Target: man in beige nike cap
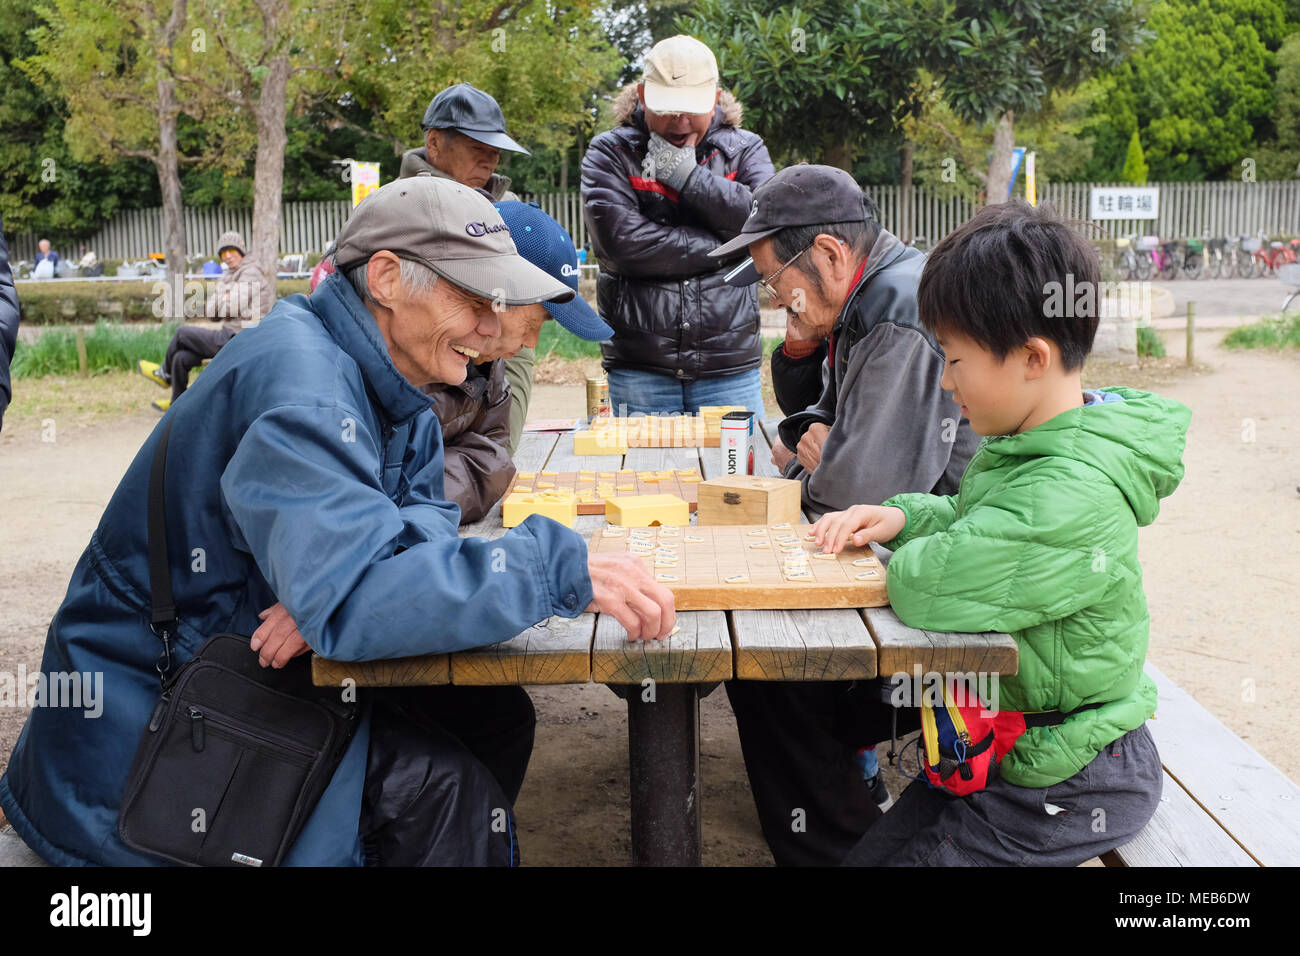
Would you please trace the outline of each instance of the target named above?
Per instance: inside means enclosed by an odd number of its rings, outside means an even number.
[[[752,205],[752,192],[774,174],[762,137],[741,127],[742,107],[731,92],[720,88],[717,62],[709,47],[694,37],[680,35],[661,40],[647,54],[641,82],[627,85],[613,100],[616,127],[593,138],[583,160],[581,186],[585,222],[601,269],[597,285],[597,312],[616,334],[601,346],[612,406],[626,414],[694,413],[702,406],[733,405],[763,414],[758,298],[755,290],[724,283],[731,266],[708,254],[739,233]]]

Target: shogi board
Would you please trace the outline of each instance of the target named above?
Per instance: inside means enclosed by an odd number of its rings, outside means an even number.
[[[690,512],[697,510],[698,490],[702,477],[698,469],[658,469],[624,470],[613,471],[612,479],[599,476],[612,474],[608,471],[596,471],[594,477],[574,472],[559,472],[554,474],[528,473],[517,474],[509,492],[524,491],[531,493],[549,491],[576,493],[578,488],[591,488],[579,494],[600,497],[595,490],[602,485],[613,485],[615,489],[613,496],[621,497],[639,495],[670,494],[687,501]],[[604,500],[595,503],[583,502],[580,497],[577,510],[580,515],[604,515],[606,510]],[[618,490],[618,486],[635,485],[635,490]],[[553,488],[537,488],[539,482],[553,484]],[[694,482],[682,480],[688,477],[697,478]],[[651,475],[657,476],[653,481],[646,477]]]
[[[813,557],[822,550],[806,536],[810,525],[736,526],[691,526],[678,528],[656,527],[641,529],[608,526],[594,532],[588,549],[596,553],[635,553],[648,547],[648,553],[640,554],[647,569],[673,592],[677,610],[796,609],[877,607],[888,604],[884,568],[869,547],[846,547],[839,555],[823,558]],[[805,567],[809,577],[800,577],[785,570],[790,559]],[[782,548],[798,549],[795,554],[785,553]]]
[[[702,416],[690,415],[670,416],[641,416],[605,419],[592,424],[592,430],[611,429],[618,438],[619,443],[631,447],[665,448],[670,447],[720,447],[720,433],[716,426],[710,428]]]

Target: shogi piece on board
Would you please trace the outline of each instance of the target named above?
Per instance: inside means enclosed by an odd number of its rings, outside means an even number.
[[[888,604],[885,570],[870,548],[847,547],[837,555],[822,555],[819,547],[806,536],[810,525],[779,523],[768,526],[605,527],[594,532],[588,549],[595,553],[628,553],[639,557],[656,580],[672,590],[677,610],[798,609],[879,607]]]
[[[610,497],[606,502],[606,518],[609,523],[625,528],[636,527],[649,527],[657,525],[676,526],[689,526],[690,512],[687,502],[673,495],[665,494]]]
[[[793,480],[745,475],[731,475],[703,481],[698,487],[698,521],[700,525],[787,524],[796,525],[801,519],[801,482]]]
[[[520,525],[530,514],[541,514],[572,528],[578,515],[578,498],[571,493],[543,491],[535,493],[512,492],[502,501],[502,524],[506,529]]]
[[[531,494],[545,491],[571,493],[578,499],[578,515],[605,515],[608,498],[667,494],[686,500],[689,510],[695,511],[698,488],[703,479],[697,468],[680,469],[625,469],[609,471],[587,470],[575,472],[519,472],[510,490],[515,493]]]
[[[574,432],[574,455],[581,456],[625,455],[627,451],[626,436],[613,429],[604,428],[596,430],[587,430]]]

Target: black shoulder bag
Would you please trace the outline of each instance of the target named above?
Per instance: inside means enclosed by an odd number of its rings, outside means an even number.
[[[344,702],[338,690],[312,687],[308,654],[292,659],[283,669],[261,668],[246,636],[224,633],[212,637],[174,675],[170,675],[177,615],[170,583],[165,514],[166,459],[171,419],[163,427],[151,469],[148,510],[148,534],[153,631],[164,645],[156,666],[163,690],[139,744],[127,781],[118,821],[119,836],[129,847],[179,864],[195,866],[274,866],[280,864],[328,785],[356,729],[356,705]]]

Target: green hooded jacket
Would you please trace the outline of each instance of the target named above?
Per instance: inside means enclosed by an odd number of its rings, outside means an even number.
[[[1049,787],[1078,773],[1112,741],[1143,724],[1154,712],[1158,694],[1143,670],[1149,636],[1149,618],[1138,557],[1138,527],[1150,524],[1158,514],[1160,499],[1174,492],[1183,475],[1182,455],[1191,411],[1178,402],[1129,388],[1107,388],[1124,399],[1071,409],[1024,433],[984,439],[965,472],[957,496],[902,494],[883,502],[907,513],[905,529],[885,546],[895,550],[886,574],[889,599],[899,618],[912,627],[955,632],[1005,631],[1016,639],[1019,649],[1019,673],[999,678],[997,706],[1004,711],[1069,711],[1094,702],[1102,706],[1070,716],[1062,725],[1029,729],[999,766],[1009,782],[1026,787]]]

